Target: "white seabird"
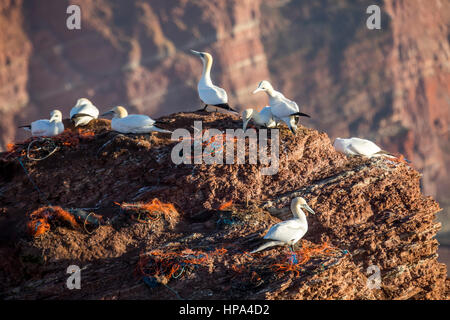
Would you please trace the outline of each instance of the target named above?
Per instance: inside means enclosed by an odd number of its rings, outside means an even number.
[[[273,117],[270,106],[265,106],[262,110],[258,112],[251,108],[244,110],[242,117],[243,119],[243,130],[245,131],[249,121],[252,119],[257,125],[262,126],[268,128],[273,128],[277,126],[277,122],[273,119]]]
[[[91,101],[86,98],[81,98],[77,100],[76,105],[71,109],[70,114],[70,118],[73,123],[75,127],[80,126],[84,126],[88,124],[92,120],[98,118],[99,114],[99,110],[93,105]]]
[[[104,116],[113,114],[113,118],[111,122],[111,126],[112,130],[122,133],[149,133],[154,131],[158,132],[167,133],[173,133],[170,131],[159,128],[155,126],[156,121],[152,119],[147,115],[143,115],[133,114],[129,115],[126,109],[122,106],[118,106],[105,113],[100,116]]]
[[[33,122],[29,125],[20,126],[19,128],[23,128],[28,131],[31,131],[32,136],[37,137],[45,137],[56,136],[64,131],[64,125],[62,121],[62,115],[61,111],[57,110],[53,110],[50,114],[50,118],[48,121],[47,119],[37,120]]]
[[[314,215],[315,213],[307,204],[305,200],[301,197],[296,197],[291,202],[290,208],[295,218],[281,222],[271,227],[270,229],[264,237],[264,239],[268,239],[272,240],[262,245],[258,248],[252,251],[251,253],[255,253],[270,247],[280,245],[290,245],[291,247],[303,237],[308,230],[308,226],[305,214],[302,209],[305,209]]]
[[[297,127],[297,117],[301,116],[310,117],[309,115],[299,112],[299,108],[297,103],[286,98],[282,93],[277,91],[273,89],[272,85],[268,81],[264,80],[259,83],[259,84],[256,90],[253,91],[253,95],[258,92],[263,91],[267,93],[269,97],[269,104],[271,108],[271,112],[274,117],[286,123],[290,130],[295,134]]]
[[[193,54],[198,56],[202,61],[203,65],[203,69],[202,76],[198,83],[198,93],[201,100],[205,105],[202,110],[211,112],[220,110],[220,109],[237,113],[228,104],[228,99],[226,91],[224,89],[214,85],[211,80],[210,73],[213,61],[211,54],[204,52],[199,52],[194,50],[190,50]]]
[[[342,138],[336,138],[333,144],[334,148],[338,151],[343,153],[347,155],[359,155],[364,156],[369,158],[383,156],[391,158],[397,158],[389,153],[383,150],[373,142],[369,140],[354,137],[346,139]]]

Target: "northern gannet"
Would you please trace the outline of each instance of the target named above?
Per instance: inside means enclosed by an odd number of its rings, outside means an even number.
[[[105,113],[100,116],[104,116],[113,114],[113,118],[111,122],[111,129],[118,132],[123,133],[149,133],[155,131],[165,133],[173,133],[170,131],[159,128],[154,125],[157,122],[146,115],[141,115],[133,114],[129,115],[126,109],[122,106],[118,106]]]
[[[301,116],[310,117],[309,115],[299,112],[299,107],[295,102],[288,99],[281,93],[273,89],[272,85],[267,81],[265,80],[260,82],[256,90],[253,91],[253,95],[258,92],[263,91],[267,93],[269,97],[269,104],[271,108],[272,115],[276,118],[286,123],[290,130],[295,134],[297,127],[297,117]]]
[[[64,125],[62,121],[62,113],[58,110],[53,110],[50,114],[50,119],[37,120],[31,123],[31,125],[20,126],[19,128],[23,128],[26,130],[31,131],[32,136],[39,137],[45,137],[56,136],[64,131]]]
[[[266,127],[267,128],[273,128],[277,126],[277,124],[272,115],[270,106],[266,106],[259,112],[258,112],[251,108],[244,110],[242,117],[243,119],[243,130],[245,131],[249,121],[252,119],[257,125]]]
[[[92,119],[97,119],[99,114],[99,110],[93,105],[91,101],[86,98],[81,98],[77,100],[77,101],[75,106],[71,109],[70,114],[70,118],[73,123],[75,127],[80,126],[84,126],[88,124]]]
[[[308,226],[305,214],[302,209],[305,209],[314,215],[315,213],[307,204],[305,200],[301,197],[296,197],[291,202],[290,208],[295,218],[281,222],[271,227],[270,229],[264,237],[264,239],[272,240],[262,245],[258,248],[252,251],[251,253],[255,253],[270,247],[280,245],[290,245],[291,247],[304,236],[308,229]]]
[[[334,148],[338,151],[343,153],[347,155],[359,155],[364,156],[369,158],[374,157],[385,156],[391,158],[397,158],[389,153],[383,150],[373,142],[368,140],[354,137],[346,139],[342,138],[336,138],[333,144]]]
[[[194,50],[190,50],[193,54],[199,56],[203,63],[203,69],[202,76],[198,83],[198,93],[201,100],[206,106],[201,110],[213,112],[221,109],[232,112],[237,113],[228,104],[228,99],[227,94],[225,90],[213,84],[210,75],[210,73],[213,61],[211,54],[204,52],[199,52]]]

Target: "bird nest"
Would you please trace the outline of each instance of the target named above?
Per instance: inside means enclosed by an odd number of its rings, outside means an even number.
[[[122,203],[122,204],[115,202],[122,210],[130,214],[131,218],[136,221],[143,223],[151,223],[158,220],[162,217],[168,222],[171,227],[174,227],[179,218],[179,214],[174,205],[169,203],[162,203],[159,199],[155,198],[149,202],[129,203]]]
[[[223,248],[208,252],[201,250],[195,250],[185,249],[180,252],[170,251],[155,250],[145,254],[141,254],[135,270],[135,274],[156,279],[160,283],[167,284],[172,278],[175,279],[181,278],[185,275],[194,271],[200,267],[206,268],[212,265],[215,257],[222,256],[227,253],[226,249]]]
[[[242,290],[248,290],[256,288],[264,283],[269,284],[287,275],[300,278],[322,272],[337,264],[346,256],[349,252],[328,245],[328,243],[305,246],[295,251],[291,251],[287,253],[283,250],[278,254],[263,255],[262,253],[252,254],[245,251],[241,253],[238,248],[218,248],[207,251],[203,250],[180,249],[170,251],[156,250],[140,255],[135,271],[135,275],[142,276],[145,283],[151,287],[155,287],[159,284],[166,284],[173,279],[175,280],[190,279],[196,274],[201,278],[200,272],[205,271],[213,274],[216,270],[220,273],[225,269],[232,284]]]
[[[81,141],[90,141],[94,139],[95,135],[94,131],[79,129],[74,131],[67,129],[59,135],[52,137],[32,137],[23,142],[15,144],[11,143],[7,144],[7,152],[4,157],[5,159],[12,158],[26,157],[28,160],[39,161],[46,159],[62,148],[75,148],[79,145]]]
[[[45,233],[50,230],[50,223],[54,223],[57,221],[64,222],[74,228],[79,229],[80,227],[72,214],[58,206],[46,206],[38,209],[29,214],[29,222],[27,223],[27,227],[28,231],[32,236],[37,237]]]

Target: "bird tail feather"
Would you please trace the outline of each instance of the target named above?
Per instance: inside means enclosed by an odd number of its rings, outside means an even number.
[[[298,113],[294,113],[289,116],[302,116],[310,118],[311,117],[307,114],[300,112],[296,112]]]
[[[83,113],[78,113],[74,115],[70,118],[73,119],[74,119],[87,116],[88,117],[92,117],[93,119],[93,116],[89,114]]]
[[[395,156],[387,151],[383,150],[381,150],[376,153],[378,155],[391,157],[395,157]]]
[[[262,245],[256,249],[250,252],[251,253],[255,253],[261,251],[265,249],[273,246],[284,245],[285,243],[281,241],[270,241]]]
[[[222,103],[224,104],[219,104],[213,105],[217,107],[218,107],[231,111],[236,112],[235,110],[230,107],[228,103]]]
[[[381,150],[375,154],[379,156],[384,156],[390,158],[397,158],[396,156],[392,154],[387,151],[383,150]],[[411,163],[411,161],[405,158],[403,158],[407,163]]]
[[[26,130],[31,131],[31,125],[22,125],[24,126],[20,126],[17,128],[22,128]]]
[[[153,126],[153,131],[155,131],[163,133],[170,133],[171,135],[172,131],[167,130],[160,128],[159,128],[155,126]]]
[[[232,113],[237,114],[238,114],[238,112],[232,108],[230,107],[228,103],[225,103],[221,104],[217,104],[212,106],[217,107],[225,110]],[[207,107],[206,105],[205,108]]]

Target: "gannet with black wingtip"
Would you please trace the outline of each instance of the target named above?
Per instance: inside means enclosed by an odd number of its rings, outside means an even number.
[[[297,128],[297,120],[299,116],[311,117],[304,113],[300,112],[297,103],[288,99],[281,93],[273,89],[272,85],[266,80],[262,80],[259,84],[256,90],[253,91],[253,94],[262,91],[267,93],[269,97],[269,104],[271,108],[271,112],[275,119],[278,119],[284,122],[294,134]]]
[[[201,100],[205,105],[202,110],[212,112],[222,110],[237,113],[228,104],[228,99],[226,91],[224,89],[214,85],[211,80],[210,73],[213,61],[211,54],[204,52],[200,52],[193,50],[190,51],[197,56],[202,60],[203,66],[202,76],[198,83],[198,93]]]
[[[31,131],[32,136],[37,137],[45,137],[56,136],[64,131],[64,125],[62,121],[62,115],[61,111],[57,110],[53,110],[50,114],[50,118],[48,121],[47,119],[37,120],[31,123],[31,125],[20,126],[19,128],[23,128],[26,130]]]
[[[84,126],[88,124],[92,120],[98,118],[99,114],[99,110],[93,105],[91,101],[86,98],[81,98],[77,100],[77,101],[75,106],[71,109],[70,114],[70,118],[73,123],[75,127],[80,126]]]
[[[285,245],[290,245],[293,251],[293,246],[305,235],[308,229],[308,225],[305,214],[302,209],[305,209],[314,215],[316,213],[309,207],[304,198],[300,197],[296,197],[291,202],[290,208],[295,218],[281,222],[271,227],[263,239],[273,240],[262,245],[250,253],[256,253],[272,246]]]
[[[277,124],[272,115],[270,106],[265,106],[262,110],[258,112],[251,108],[244,110],[243,115],[242,113],[243,123],[243,130],[245,131],[249,121],[252,120],[258,125],[261,126],[268,128],[273,128],[277,126]]]
[[[127,110],[121,106],[117,106],[100,116],[113,115],[113,118],[111,122],[111,129],[118,132],[123,133],[149,133],[154,131],[158,132],[167,133],[173,133],[170,131],[159,128],[155,126],[156,121],[146,115],[130,114],[129,116]]]
[[[333,144],[334,148],[338,151],[343,153],[347,155],[359,155],[364,156],[369,158],[383,156],[390,158],[396,158],[395,156],[383,150],[373,142],[369,140],[354,137],[346,139],[342,138],[336,138]]]

